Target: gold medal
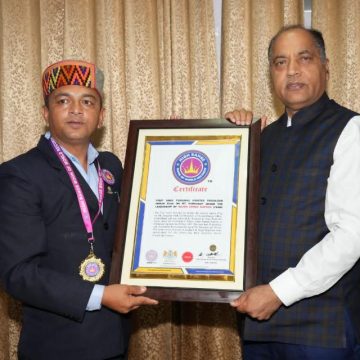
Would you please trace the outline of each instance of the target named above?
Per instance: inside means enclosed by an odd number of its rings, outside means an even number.
[[[101,259],[96,257],[92,249],[91,249],[89,254],[86,259],[83,260],[79,267],[79,273],[80,275],[85,281],[96,282],[102,278],[105,272],[105,266]]]

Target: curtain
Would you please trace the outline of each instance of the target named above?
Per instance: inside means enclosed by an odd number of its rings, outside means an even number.
[[[223,0],[222,58],[221,109],[222,114],[237,108],[243,107],[252,110],[255,116],[267,115],[270,119],[275,120],[283,111],[283,106],[275,97],[272,92],[269,75],[267,55],[268,44],[273,35],[284,25],[303,23],[303,0],[245,0],[241,1],[235,0]]]
[[[360,2],[357,0],[313,0],[312,23],[313,27],[322,31],[325,40],[327,55],[329,59],[329,64],[330,78],[328,86],[328,90],[329,96],[333,98],[342,105],[346,106],[355,111],[360,112],[360,84],[359,80],[360,70],[360,25],[357,16],[360,12]]]
[[[0,55],[0,112],[1,116],[0,139],[0,161],[7,160],[35,145],[44,128],[40,115],[42,100],[40,79],[42,70],[49,64],[65,58],[82,59],[95,62],[104,72],[106,77],[105,86],[106,126],[101,136],[96,139],[100,148],[112,150],[123,159],[126,145],[128,119],[168,118],[173,112],[185,118],[199,118],[218,117],[220,109],[213,23],[212,0],[193,1],[189,0],[27,0],[0,0],[1,31]]]
[[[101,149],[111,150],[124,160],[129,119],[154,119],[168,118],[173,112],[184,118],[212,118],[220,116],[220,98],[218,85],[212,0],[0,0],[0,123],[0,161],[5,161],[32,148],[45,128],[40,112],[42,104],[41,83],[41,71],[49,64],[65,58],[82,59],[94,62],[105,72],[105,105],[106,109],[105,128],[93,141]],[[235,313],[228,304],[173,303],[165,302],[154,308],[142,308],[134,313],[134,330],[130,345],[129,359],[237,359],[241,358],[239,340],[235,320]],[[1,291],[0,296],[0,359],[15,359],[21,321],[20,305]]]

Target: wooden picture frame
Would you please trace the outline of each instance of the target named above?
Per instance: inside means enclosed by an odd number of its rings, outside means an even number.
[[[219,302],[229,302],[246,289],[255,285],[256,276],[260,146],[260,120],[249,126],[237,126],[223,119],[205,120],[131,120],[130,125],[121,192],[120,205],[114,245],[110,277],[110,282],[147,286],[146,295],[161,300]]]

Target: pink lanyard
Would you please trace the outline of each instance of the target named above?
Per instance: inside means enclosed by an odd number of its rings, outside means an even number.
[[[95,240],[93,233],[93,225],[100,214],[103,201],[104,197],[104,182],[101,175],[101,169],[99,164],[98,167],[98,190],[99,196],[98,203],[99,209],[92,222],[86,201],[80,185],[73,170],[67,157],[64,153],[60,147],[53,138],[50,138],[51,144],[56,154],[63,165],[68,174],[74,188],[76,194],[84,225],[87,231],[88,235],[88,240],[92,249],[93,243]]]

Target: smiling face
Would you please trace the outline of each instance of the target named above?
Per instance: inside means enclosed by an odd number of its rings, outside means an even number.
[[[275,41],[272,48],[272,55],[270,61],[270,71],[275,93],[284,104],[288,115],[292,117],[297,111],[314,103],[320,98],[325,91],[328,78],[328,61],[322,61],[320,55],[320,50],[316,45],[311,34],[305,30],[301,29],[291,29],[280,34]]]
[[[71,85],[61,87],[55,90],[49,95],[48,102],[48,106],[43,106],[43,116],[50,129],[52,137],[62,146],[71,152],[72,147],[84,146],[86,149],[90,141],[90,137],[94,133],[96,129],[102,127],[104,116],[104,110],[101,105],[101,100],[99,95],[96,90],[80,86]]]

